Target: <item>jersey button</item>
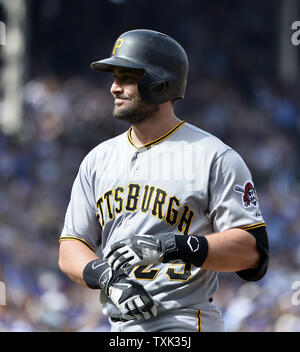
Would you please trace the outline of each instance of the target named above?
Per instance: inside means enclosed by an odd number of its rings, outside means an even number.
[[[143,154],[139,152],[138,154],[137,152],[137,158],[141,158],[143,155]]]
[[[141,171],[142,170],[138,169],[136,170],[135,171],[135,175],[140,176],[141,175]]]

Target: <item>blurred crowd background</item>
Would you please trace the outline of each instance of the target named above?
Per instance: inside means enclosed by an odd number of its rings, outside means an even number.
[[[300,96],[298,47],[293,46],[290,41],[292,21],[300,20],[300,11],[291,13],[287,7],[296,2],[279,0],[227,1],[216,0],[207,2],[187,0],[158,1],[136,0],[91,0],[87,2],[64,0],[28,0],[24,25],[26,43],[22,61],[22,71],[20,88],[22,105],[20,127],[13,130],[5,128],[4,106],[6,83],[1,86],[0,104],[0,279],[6,284],[6,305],[0,305],[0,331],[109,331],[109,323],[102,314],[97,292],[76,285],[59,271],[57,264],[58,254],[58,241],[72,185],[81,161],[88,151],[101,142],[126,130],[129,126],[112,118],[112,99],[109,92],[112,76],[93,72],[89,67],[91,61],[109,56],[114,40],[124,31],[135,28],[155,29],[175,37],[186,49],[191,64],[186,98],[175,105],[175,111],[180,118],[216,135],[240,153],[250,168],[256,186],[263,215],[268,226],[270,249],[270,265],[266,275],[260,282],[246,282],[233,273],[220,273],[220,289],[214,300],[222,309],[227,331],[300,331],[300,296],[296,291],[300,284]],[[0,20],[6,22],[5,1],[0,1]],[[5,68],[5,57],[1,55],[0,69],[3,76]],[[7,40],[5,51],[12,44]]]

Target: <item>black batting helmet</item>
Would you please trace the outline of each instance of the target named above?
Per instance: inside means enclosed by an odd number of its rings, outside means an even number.
[[[136,29],[124,33],[115,41],[112,51],[111,57],[91,63],[91,68],[100,71],[112,71],[113,67],[119,67],[135,69],[143,69],[144,73],[138,83],[138,89],[142,99],[151,103],[160,104],[170,100],[180,99],[184,98],[187,79],[188,67],[188,61],[186,53],[180,44],[168,35],[155,31],[143,29]]]

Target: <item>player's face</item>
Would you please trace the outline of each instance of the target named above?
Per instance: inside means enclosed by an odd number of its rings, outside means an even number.
[[[158,110],[158,105],[148,103],[142,100],[138,91],[138,82],[144,72],[143,70],[138,70],[119,68],[114,68],[113,73],[114,80],[111,89],[111,93],[115,99],[114,104],[113,115],[118,119],[134,124],[138,124],[143,122],[153,116]]]

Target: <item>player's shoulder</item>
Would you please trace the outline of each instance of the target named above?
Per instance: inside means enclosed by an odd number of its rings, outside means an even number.
[[[217,164],[230,165],[233,167],[241,167],[246,165],[243,159],[239,153],[234,149],[228,145],[219,138],[214,135],[195,126],[189,123],[185,123],[182,127],[181,131],[181,135],[179,137],[181,140],[186,141],[190,144],[194,144],[198,147],[200,147],[195,150],[199,150],[207,161],[211,163]]]
[[[186,122],[182,127],[180,131],[181,134],[180,137],[183,141],[190,143],[194,143],[197,145],[201,146],[208,151],[215,152],[218,156],[229,150],[233,149],[225,143],[220,139],[212,134],[196,126]]]

